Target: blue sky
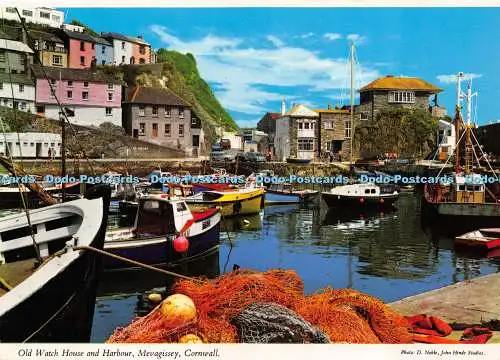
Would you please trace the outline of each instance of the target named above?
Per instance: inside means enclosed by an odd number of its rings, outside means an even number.
[[[388,74],[422,78],[444,89],[438,101],[452,114],[455,101],[455,82],[452,75],[462,71],[473,76],[473,89],[479,93],[477,100],[477,123],[484,124],[500,119],[500,108],[497,104],[500,97],[500,47],[498,43],[498,30],[499,8],[421,8],[417,9],[379,8],[334,8],[314,9],[286,8],[152,9],[112,9],[66,8],[67,20],[77,19],[87,24],[97,31],[113,31],[135,36],[141,34],[156,49],[162,47],[195,54],[201,74],[211,85],[221,103],[241,126],[254,125],[266,111],[279,111],[282,97],[286,99],[288,107],[293,103],[304,103],[315,108],[324,108],[329,104],[349,104],[349,69],[347,64],[350,40],[354,40],[357,46],[356,86],[361,86],[378,77]]]

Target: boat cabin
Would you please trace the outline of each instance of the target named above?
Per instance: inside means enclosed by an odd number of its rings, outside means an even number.
[[[379,196],[381,195],[380,187],[374,184],[358,184],[346,185],[333,188],[331,191],[333,194],[347,196],[358,196],[362,197]]]
[[[193,220],[193,216],[191,212],[184,201],[180,200],[170,200],[156,196],[147,196],[139,199],[139,208],[137,214],[135,225],[135,234],[140,237],[145,237],[169,235],[179,233],[186,223]]]
[[[454,201],[458,203],[485,203],[485,184],[482,183],[481,176],[477,174],[467,176],[459,175],[455,177],[454,189],[455,197]]]

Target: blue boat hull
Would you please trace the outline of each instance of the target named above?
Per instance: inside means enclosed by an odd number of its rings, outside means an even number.
[[[266,190],[264,197],[264,203],[269,205],[274,204],[299,204],[301,201],[300,195],[292,193],[282,192],[280,191]]]
[[[160,238],[152,238],[150,243],[145,239],[142,245],[133,247],[127,246],[112,248],[104,248],[111,253],[120,256],[149,265],[167,265],[172,266],[184,262],[190,261],[208,254],[217,249],[220,242],[220,222],[206,232],[188,238],[189,242],[189,248],[187,253],[181,254],[175,251],[171,240],[167,240],[166,237]],[[104,257],[104,266],[105,270],[114,270],[134,267],[130,264],[114,258]],[[126,245],[126,240],[123,244]]]

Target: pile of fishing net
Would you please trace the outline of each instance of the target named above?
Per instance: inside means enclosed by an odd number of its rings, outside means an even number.
[[[314,294],[305,296],[303,284],[300,278],[294,271],[272,270],[265,272],[239,270],[212,280],[180,280],[174,286],[174,295],[166,299],[145,317],[139,318],[126,327],[117,329],[108,340],[109,343],[191,343],[195,342],[214,343],[331,343],[412,343],[412,338],[407,319],[397,313],[378,299],[353,290],[345,289],[336,290],[328,288]]]

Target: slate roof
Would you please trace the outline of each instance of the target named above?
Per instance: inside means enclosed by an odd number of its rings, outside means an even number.
[[[3,83],[4,88],[10,84],[11,82],[14,84],[21,84],[34,86],[34,83],[32,79],[25,75],[21,74],[14,74],[0,73],[0,83]]]
[[[184,106],[188,106],[178,97],[169,90],[164,88],[160,88],[146,87],[139,86],[132,89],[128,98],[125,103],[137,104],[154,105],[165,105]]]
[[[433,93],[437,93],[443,91],[442,89],[435,86],[423,80],[418,78],[400,77],[386,76],[378,79],[361,88],[359,92],[374,90],[406,90],[423,91],[427,91]]]
[[[94,36],[95,43],[108,46],[112,47],[113,46],[110,42],[105,39],[101,37],[96,37]]]
[[[89,35],[90,34],[77,32],[67,30],[63,30],[63,33],[70,38],[88,42],[93,43],[95,43],[96,42],[93,36]]]
[[[83,81],[109,83],[121,84],[121,81],[107,74],[103,71],[99,69],[81,69],[65,68],[44,66],[45,73],[49,79],[59,80],[60,77],[62,80]],[[42,79],[46,77],[40,66],[36,65],[37,66],[33,66],[33,73],[37,79]]]
[[[29,35],[32,39],[37,40],[39,40],[50,41],[58,43],[64,43],[64,41],[59,37],[54,34],[53,33],[40,31],[31,30],[29,31]]]
[[[108,39],[115,39],[123,41],[136,43],[146,45],[151,45],[148,43],[143,39],[136,37],[127,36],[117,33],[111,32],[107,32],[109,33],[101,33],[101,37]]]
[[[28,53],[33,53],[33,50],[27,45],[21,42],[17,41],[10,40],[4,39],[0,39],[0,49],[3,49],[13,51]]]

